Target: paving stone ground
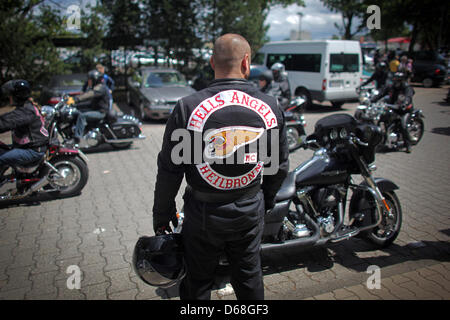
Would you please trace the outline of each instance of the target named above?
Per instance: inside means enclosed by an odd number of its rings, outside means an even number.
[[[38,199],[34,202],[15,204],[0,209],[0,299],[26,299],[39,300],[56,299],[97,300],[131,299],[142,300],[179,299],[177,286],[166,290],[145,285],[135,274],[131,266],[132,249],[140,236],[153,234],[151,212],[156,174],[156,158],[162,142],[165,122],[148,122],[142,126],[147,139],[137,143],[129,150],[116,151],[106,146],[88,155],[90,175],[88,183],[80,196],[56,200]],[[442,102],[449,86],[438,88],[416,88],[415,106],[424,110],[426,132],[420,144],[414,147],[411,155],[401,152],[377,154],[376,164],[378,168],[376,175],[389,178],[399,185],[398,195],[403,209],[403,225],[399,237],[390,247],[380,250],[361,240],[354,239],[325,247],[297,252],[285,252],[262,256],[266,299],[283,300],[310,299],[450,299],[450,184],[450,106]],[[342,112],[353,113],[357,104],[346,104],[340,112],[324,105],[306,113],[307,133],[312,132],[315,121],[328,114]],[[233,300],[235,296],[225,282],[220,281],[211,298],[219,300]],[[368,281],[372,274],[366,272],[370,266],[379,266],[380,288],[369,289]],[[290,156],[291,170],[312,155],[309,151],[298,151]],[[81,275],[80,289],[70,289],[74,274],[71,266],[79,267]],[[182,204],[179,194],[177,201],[179,208]]]

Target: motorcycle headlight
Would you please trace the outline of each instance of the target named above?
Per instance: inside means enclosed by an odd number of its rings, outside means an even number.
[[[49,119],[55,112],[55,108],[50,106],[42,106],[41,109],[41,114],[47,119]]]
[[[347,130],[344,128],[343,127],[340,131],[339,135],[341,139],[345,139],[347,136]]]
[[[336,129],[332,129],[330,133],[330,137],[332,141],[333,140],[337,139],[338,135],[338,133]]]

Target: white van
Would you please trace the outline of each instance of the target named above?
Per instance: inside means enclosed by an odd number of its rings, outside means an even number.
[[[307,107],[312,106],[312,100],[329,101],[337,108],[347,101],[357,100],[358,96],[355,89],[360,83],[362,78],[363,63],[360,45],[358,41],[338,40],[322,40],[318,41],[289,41],[271,42],[264,45],[258,52],[252,63],[266,65],[269,69],[276,61],[284,64],[288,74],[292,95],[305,97]]]

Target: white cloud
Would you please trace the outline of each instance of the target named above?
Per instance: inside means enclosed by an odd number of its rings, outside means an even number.
[[[291,30],[299,30],[299,17],[298,13],[302,13],[301,21],[300,21],[302,31],[310,32],[312,39],[327,39],[338,33],[338,31],[335,27],[335,23],[341,24],[342,20],[341,14],[332,12],[324,6],[320,0],[305,0],[305,7],[300,7],[296,5],[291,5],[284,8],[279,5],[275,6],[270,10],[265,23],[270,25],[268,35],[272,41],[283,40],[289,38]]]

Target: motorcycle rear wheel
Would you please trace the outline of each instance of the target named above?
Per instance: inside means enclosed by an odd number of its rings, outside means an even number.
[[[50,181],[50,186],[58,191],[53,192],[62,197],[68,197],[78,195],[87,183],[89,174],[88,168],[85,162],[78,157],[62,156],[54,158],[49,162],[60,172],[61,178],[52,170],[50,168],[47,174]]]

